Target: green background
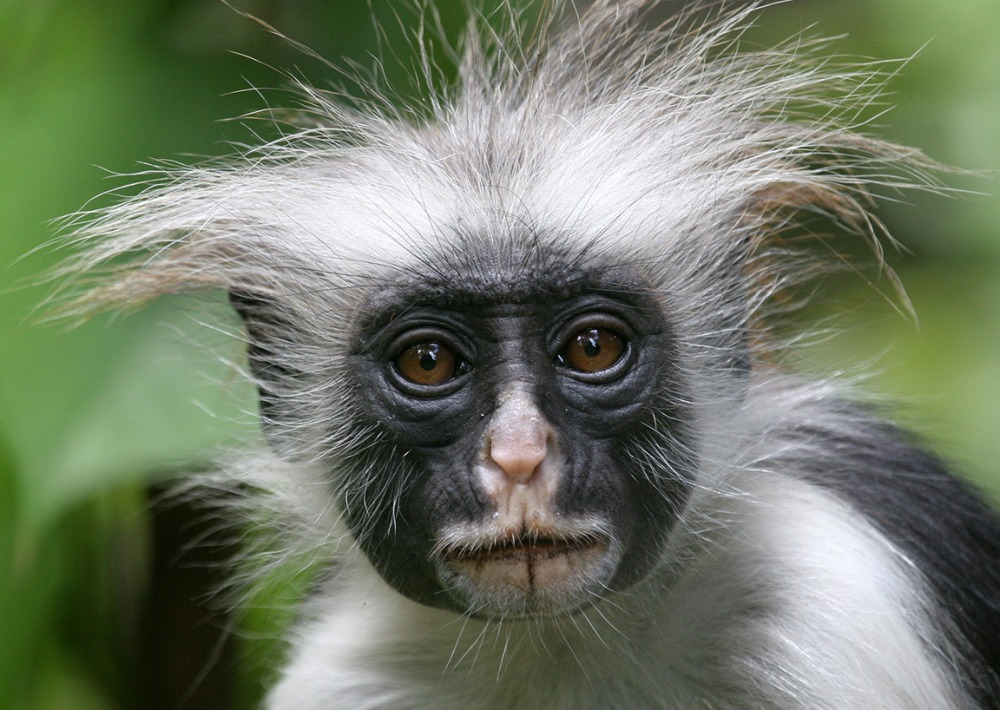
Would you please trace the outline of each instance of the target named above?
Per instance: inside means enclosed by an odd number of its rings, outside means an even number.
[[[221,305],[172,298],[128,318],[105,316],[77,329],[35,325],[32,312],[48,291],[31,280],[60,258],[50,248],[31,253],[58,232],[52,220],[80,209],[110,204],[109,189],[129,193],[127,177],[152,159],[191,160],[229,153],[228,141],[253,142],[252,130],[269,131],[254,121],[224,121],[269,105],[293,104],[275,67],[298,70],[317,84],[332,78],[330,71],[215,0],[0,0],[0,706],[18,708],[196,707],[213,680],[187,681],[150,699],[143,684],[169,656],[149,649],[151,602],[161,585],[148,506],[150,484],[204,465],[212,448],[252,429],[252,396],[218,357],[234,356],[234,343],[196,325],[201,313]],[[892,60],[920,52],[891,83],[893,109],[871,131],[920,148],[938,160],[987,175],[948,177],[949,185],[972,192],[958,197],[906,196],[912,204],[889,205],[881,214],[908,251],[890,255],[917,312],[918,323],[896,312],[886,286],[847,276],[829,284],[824,305],[811,308],[808,317],[839,329],[796,355],[803,366],[821,372],[869,373],[867,388],[898,400],[898,414],[994,496],[1000,492],[1000,202],[992,172],[1000,165],[1000,4],[993,0],[805,0],[770,8],[751,37],[773,43],[810,26],[817,35],[846,35],[836,46],[844,53]],[[235,3],[336,62],[345,56],[370,67],[376,39],[369,6],[364,1],[259,0]],[[246,633],[222,642],[214,663],[198,660],[205,677],[223,675],[221,696],[234,707],[251,705],[267,677],[267,662],[253,659],[255,629],[270,622],[249,618]],[[416,15],[401,4],[374,3],[385,29],[383,42],[396,46]],[[461,24],[461,2],[441,2],[443,22],[452,35]],[[406,47],[386,55],[387,72],[399,80],[408,61]],[[187,636],[179,620],[175,635],[190,640],[189,649],[217,642]],[[221,622],[207,614],[191,625],[216,630]]]

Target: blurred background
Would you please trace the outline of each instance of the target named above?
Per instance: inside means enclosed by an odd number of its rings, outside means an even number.
[[[265,121],[229,120],[269,105],[294,104],[276,67],[301,73],[317,84],[338,79],[333,72],[216,0],[0,0],[0,707],[35,709],[248,708],[258,700],[280,648],[268,641],[284,612],[264,604],[236,623],[209,600],[228,546],[188,546],[208,534],[198,511],[152,505],[169,478],[208,467],[212,450],[254,430],[252,396],[224,360],[239,358],[238,344],[196,323],[222,306],[222,299],[169,299],[128,318],[106,316],[77,329],[35,325],[32,312],[48,289],[30,282],[60,257],[50,249],[31,252],[55,236],[59,216],[111,203],[110,190],[126,194],[145,160],[194,161],[231,152],[230,142],[255,142],[254,132],[275,135]],[[974,482],[1000,496],[1000,194],[993,171],[1000,167],[1000,4],[993,0],[907,0],[799,0],[768,9],[748,39],[766,46],[800,32],[844,36],[836,46],[844,54],[883,59],[917,56],[890,82],[894,108],[869,130],[923,150],[944,163],[986,173],[986,177],[948,176],[948,185],[970,192],[956,197],[906,195],[911,204],[889,204],[880,213],[907,251],[890,254],[919,320],[901,315],[888,287],[850,274],[827,283],[825,304],[804,315],[841,329],[829,338],[818,338],[796,356],[801,366],[821,372],[871,373],[867,387],[895,398],[899,419],[913,426]],[[388,77],[403,84],[410,61],[405,36],[417,17],[404,3],[345,0],[232,0],[234,4],[339,64],[344,57],[370,68],[381,43]],[[462,0],[440,0],[442,23],[453,38],[463,24]],[[373,10],[385,30],[374,30]]]

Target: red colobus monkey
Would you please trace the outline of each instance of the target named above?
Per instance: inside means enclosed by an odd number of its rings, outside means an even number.
[[[318,561],[324,573],[301,609],[282,676],[268,696],[268,708],[514,709],[678,708],[926,710],[1000,708],[1000,522],[983,502],[929,453],[834,382],[805,378],[775,365],[781,344],[767,327],[770,305],[808,271],[785,239],[804,213],[876,239],[870,194],[921,185],[934,165],[918,153],[848,130],[877,75],[823,60],[824,43],[801,40],[764,52],[742,52],[736,42],[756,8],[718,12],[710,22],[683,17],[654,28],[644,19],[656,2],[600,0],[578,14],[561,1],[537,25],[499,33],[472,28],[463,43],[459,83],[408,109],[379,94],[352,103],[306,86],[302,126],[229,162],[175,170],[155,186],[77,227],[82,249],[67,271],[104,277],[73,302],[80,311],[136,304],[166,293],[206,288],[226,291],[244,326],[250,373],[258,389],[266,450],[233,457],[213,484],[244,491],[238,512],[277,529],[271,556]]]

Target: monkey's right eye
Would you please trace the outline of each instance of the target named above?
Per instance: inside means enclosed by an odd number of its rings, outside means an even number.
[[[444,343],[432,341],[411,344],[396,356],[394,363],[396,370],[403,379],[412,384],[430,386],[443,384],[468,371],[471,366]]]

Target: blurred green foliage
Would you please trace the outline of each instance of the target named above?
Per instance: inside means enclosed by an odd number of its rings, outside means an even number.
[[[47,288],[24,285],[60,258],[49,249],[27,254],[54,236],[53,218],[113,201],[109,188],[129,193],[128,180],[107,175],[135,172],[147,158],[189,160],[228,152],[227,141],[248,141],[261,126],[219,120],[247,114],[268,104],[294,103],[286,93],[248,90],[284,84],[274,67],[298,70],[315,82],[341,79],[216,0],[0,0],[0,586],[0,707],[54,710],[136,707],[136,646],[150,584],[151,527],[146,494],[148,485],[187,466],[199,468],[214,447],[252,430],[252,396],[221,360],[238,357],[233,344],[197,328],[198,313],[222,304],[174,298],[128,318],[105,317],[76,330],[34,326],[31,315]],[[836,281],[828,289],[843,331],[810,347],[803,356],[806,366],[826,371],[874,364],[871,387],[903,399],[902,414],[981,485],[1000,492],[998,425],[1000,415],[1000,202],[995,195],[970,195],[960,198],[908,195],[915,204],[889,205],[882,214],[909,251],[893,258],[921,322],[915,326],[861,278]],[[1000,163],[1000,6],[995,0],[965,0],[945,6],[934,0],[803,0],[769,9],[750,38],[772,43],[812,26],[818,35],[847,34],[837,48],[844,53],[883,59],[919,55],[890,83],[896,108],[868,130],[923,149],[946,164],[993,171]],[[408,62],[403,36],[416,15],[397,2],[247,0],[236,4],[335,61],[345,57],[375,68],[373,53],[384,52],[386,73],[402,84]],[[440,2],[444,25],[453,36],[462,23],[461,0]],[[996,192],[990,180],[955,175],[948,183],[972,191]],[[259,681],[245,676],[234,706],[249,706],[259,691]],[[179,707],[189,688],[180,688],[164,707]],[[833,307],[812,308],[810,317],[833,318]],[[386,28],[381,36],[373,30],[373,8]]]

